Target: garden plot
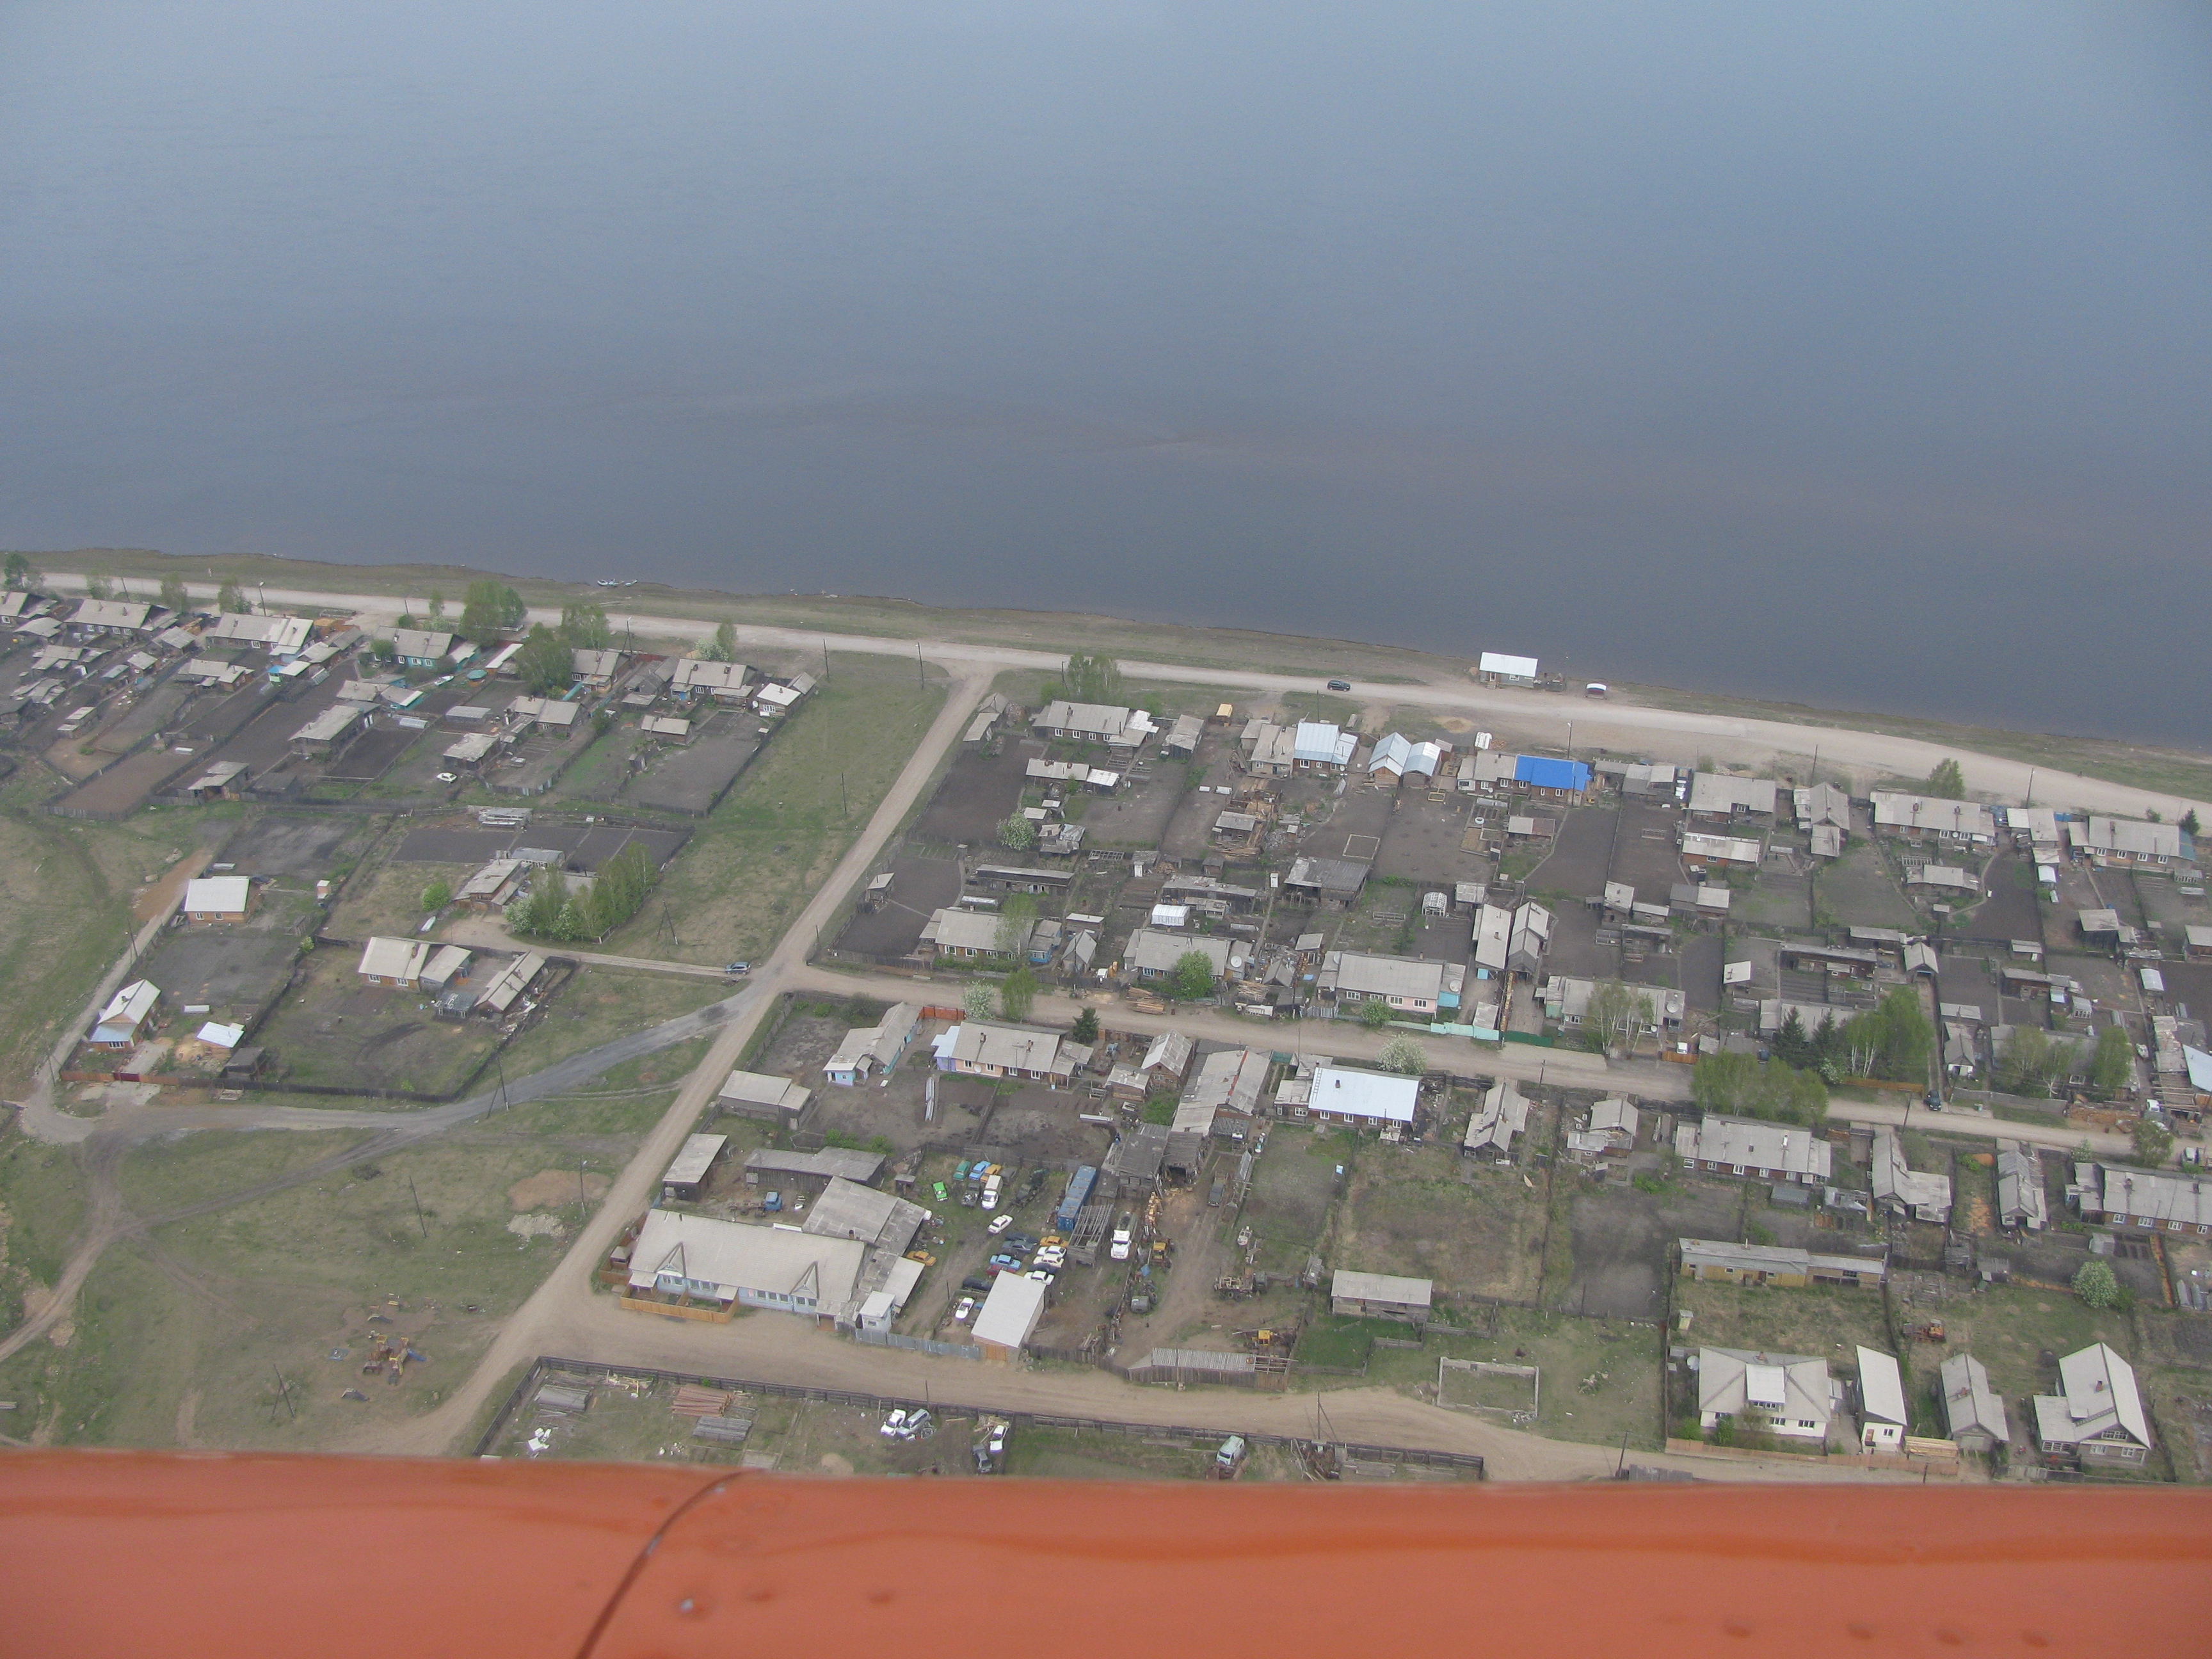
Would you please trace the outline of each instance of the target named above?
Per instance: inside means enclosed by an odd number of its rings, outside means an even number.
[[[1657,1192],[1610,1182],[1577,1192],[1569,1209],[1573,1263],[1572,1283],[1565,1304],[1579,1312],[1655,1321],[1663,1316],[1671,1249],[1678,1237],[1735,1238],[1743,1194],[1713,1183],[1662,1182],[1646,1178]]]
[[[1265,1150],[1255,1161],[1253,1180],[1242,1210],[1241,1223],[1251,1229],[1258,1255],[1254,1267],[1272,1275],[1302,1273],[1309,1256],[1320,1251],[1330,1208],[1337,1193],[1336,1167],[1347,1158],[1344,1144],[1334,1137],[1302,1135],[1283,1127],[1269,1134]]]
[[[1436,800],[1425,787],[1413,781],[1397,789],[1379,792],[1394,807],[1380,835],[1379,850],[1373,854],[1376,876],[1397,878],[1448,890],[1458,881],[1483,879],[1487,865],[1484,854],[1463,848],[1472,805],[1471,798],[1455,796]]]
[[[1672,1340],[1689,1347],[1711,1346],[1814,1357],[1846,1369],[1854,1363],[1853,1349],[1859,1344],[1886,1352],[1892,1351],[1879,1289],[1814,1285],[1796,1288],[1745,1286],[1685,1279],[1675,1283],[1677,1327]],[[1679,1316],[1685,1310],[1692,1316],[1686,1326]]]
[[[836,949],[878,958],[902,958],[919,946],[921,931],[937,909],[955,905],[963,890],[960,864],[953,858],[932,858],[908,853],[898,857],[889,868],[894,880],[889,895],[872,909],[857,908],[836,943]]]
[[[419,990],[367,984],[356,972],[360,952],[348,946],[307,952],[291,989],[256,1036],[270,1054],[272,1070],[282,1083],[445,1097],[461,1089],[501,1044],[501,1027],[494,1020],[439,1018],[429,997]]]
[[[1067,797],[1067,816],[1085,827],[1087,846],[1150,849],[1158,847],[1184,793],[1190,775],[1182,762],[1135,762],[1121,790],[1107,797],[1079,791]],[[1111,758],[1093,757],[1093,764],[1116,764]]]
[[[1917,933],[1922,925],[1917,913],[1904,896],[1873,842],[1854,840],[1842,859],[1825,862],[1814,874],[1814,901],[1819,915],[1841,926],[1892,927]]]
[[[257,814],[225,844],[221,855],[237,872],[258,878],[289,876],[319,878],[333,877],[343,857],[356,855],[380,824],[389,820],[354,818],[346,815],[292,816],[276,811]]]
[[[981,749],[967,749],[955,760],[915,825],[912,835],[918,841],[948,848],[961,845],[979,848],[996,846],[998,825],[1021,805],[1029,760],[1044,757],[1046,744],[1016,734],[1001,735],[996,755]]]

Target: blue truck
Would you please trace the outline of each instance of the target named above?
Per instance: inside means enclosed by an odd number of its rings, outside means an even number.
[[[1054,1228],[1063,1234],[1071,1231],[1080,1212],[1089,1199],[1097,1179],[1097,1170],[1095,1166],[1085,1165],[1079,1168],[1071,1177],[1062,1198],[1054,1212],[1052,1219]]]

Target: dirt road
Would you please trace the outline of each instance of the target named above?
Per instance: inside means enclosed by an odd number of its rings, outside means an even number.
[[[2032,791],[2042,804],[2141,817],[2152,810],[2177,818],[2191,809],[2212,819],[2212,805],[1890,734],[1657,708],[1614,700],[1595,703],[1539,691],[1475,686],[1463,679],[1437,677],[1420,684],[1353,683],[1353,695],[1380,703],[1420,706],[1501,723],[1557,741],[1571,723],[1577,742],[1627,750],[1653,749],[1659,758],[1688,762],[1702,755],[1746,760],[1817,750],[1827,767],[1874,775],[1923,777],[1945,758],[1958,759],[1969,790],[2018,799]],[[1313,691],[1317,678],[1124,659],[1120,668],[1128,678],[1190,682],[1267,692]],[[991,644],[923,640],[918,648],[929,659],[954,670],[991,675],[1008,668],[1060,669],[1066,653]],[[396,618],[398,603],[388,595],[271,588],[266,597],[281,605],[337,608],[375,619]],[[617,633],[630,627],[652,637],[704,640],[715,631],[714,621],[624,613],[611,617]],[[823,632],[738,623],[738,644],[811,653],[820,649]],[[912,658],[916,641],[840,634],[840,649]],[[57,590],[82,586],[82,577],[59,572],[48,579]],[[214,599],[213,585],[186,584],[195,598]],[[532,611],[530,620],[558,623],[556,611]]]

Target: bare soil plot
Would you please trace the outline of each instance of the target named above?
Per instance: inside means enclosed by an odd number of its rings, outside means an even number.
[[[1469,821],[1470,799],[1454,795],[1435,800],[1425,787],[1412,784],[1395,790],[1380,792],[1395,807],[1381,833],[1379,851],[1374,855],[1376,876],[1396,877],[1447,890],[1457,881],[1484,879],[1485,854],[1462,848]]]
[[[2034,859],[2008,848],[1990,860],[1983,877],[1986,896],[1971,910],[1960,937],[2002,945],[2014,939],[2040,939],[2043,935],[2043,921]]]
[[[1671,1247],[1680,1237],[1735,1238],[1741,1194],[1732,1188],[1698,1182],[1668,1183],[1661,1194],[1646,1193],[1622,1181],[1582,1186],[1571,1201],[1573,1278],[1563,1305],[1573,1311],[1645,1320],[1662,1317]]]
[[[342,858],[358,850],[386,820],[325,813],[309,815],[265,811],[255,814],[223,847],[222,857],[239,872],[257,877],[293,876],[321,878],[333,876]]]
[[[172,1006],[208,1005],[210,1015],[188,1018],[187,1026],[196,1030],[203,1017],[251,1024],[286,987],[312,908],[312,894],[285,896],[307,898],[306,905],[264,902],[254,921],[292,920],[291,927],[248,925],[189,927],[167,931],[142,963],[142,972],[161,988]]]
[[[428,729],[415,730],[392,724],[377,726],[349,743],[337,757],[320,768],[321,777],[331,783],[368,783],[380,778],[417,744],[435,735]]]
[[[177,754],[167,747],[156,745],[116,762],[65,795],[58,805],[67,811],[118,816],[132,811],[183,769],[200,764],[196,756]]]
[[[500,1046],[499,1027],[489,1020],[437,1018],[429,998],[417,990],[368,985],[357,975],[358,951],[340,946],[308,952],[290,992],[257,1033],[281,1082],[394,1090],[433,1096],[447,1094],[462,1086]]]
[[[2212,963],[2183,963],[2168,961],[2158,965],[2166,982],[2169,1002],[2186,1005],[2194,1018],[2212,1019]]]
[[[1559,825],[1550,852],[1529,879],[1534,890],[1595,902],[1601,900],[1609,875],[1621,823],[1621,811],[1619,808],[1587,807],[1563,811],[1556,808],[1541,812]]]
[[[727,723],[744,717],[725,714],[720,722],[684,744],[670,747],[648,770],[630,779],[623,798],[641,805],[701,816],[711,811],[759,751],[763,741],[749,726],[740,730]]]
[[[1671,887],[1683,880],[1677,837],[1680,815],[1679,810],[1638,801],[1625,801],[1619,810],[1619,825],[1613,839],[1613,851],[1607,879],[1632,885],[1638,901],[1650,903],[1666,903]]]
[[[969,749],[957,757],[912,832],[918,840],[945,846],[983,847],[996,844],[997,825],[1019,807],[1024,787],[1027,762],[1045,755],[1045,743],[1016,733],[1001,735],[996,755]]]
[[[1674,958],[1676,988],[1684,991],[1687,1009],[1711,1013],[1720,1008],[1723,993],[1723,970],[1727,952],[1720,935],[1699,933],[1681,940]],[[1662,956],[1650,958],[1654,963],[1667,960]]]
[[[1229,732],[1210,728],[1186,769],[1191,784],[1163,834],[1160,847],[1164,856],[1181,860],[1203,858],[1210,848],[1213,827],[1220,811],[1231,810],[1231,798],[1215,792],[1215,786],[1234,787],[1243,775],[1239,744]]]
[[[1518,1170],[1462,1167],[1457,1151],[1377,1144],[1361,1146],[1348,1194],[1340,1213],[1333,1265],[1370,1272],[1431,1278],[1438,1293],[1534,1301],[1540,1285],[1547,1220],[1541,1182],[1530,1185]]]
[[[856,909],[836,943],[836,949],[879,957],[903,957],[917,948],[922,930],[936,910],[956,903],[963,890],[960,866],[956,860],[924,857],[909,853],[895,859],[890,868],[894,879],[890,895],[875,910]]]
[[[1185,793],[1188,774],[1181,763],[1153,761],[1131,769],[1122,788],[1108,797],[1082,793],[1068,798],[1068,815],[1085,827],[1087,845],[1139,848],[1157,848]]]
[[[2183,896],[2171,876],[2137,872],[2130,876],[2138,907],[2149,921],[2163,924],[2162,932],[2169,947],[2179,937],[2181,929],[2188,925],[2212,925],[2212,904],[2203,898]]]
[[[1591,906],[1577,901],[1556,902],[1553,907],[1554,920],[1551,946],[1547,957],[1547,972],[1600,979],[1615,976],[1620,969],[1618,947],[1597,942],[1598,915]]]
[[[1674,1286],[1676,1308],[1694,1313],[1686,1330],[1678,1330],[1672,1340],[1693,1348],[1706,1346],[1826,1358],[1832,1367],[1848,1369],[1855,1364],[1854,1347],[1860,1344],[1887,1353],[1891,1349],[1879,1290],[1814,1285],[1796,1289],[1742,1286],[1682,1279]]]

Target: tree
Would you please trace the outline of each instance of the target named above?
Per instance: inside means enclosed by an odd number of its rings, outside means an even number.
[[[182,577],[173,573],[162,576],[160,589],[160,602],[164,608],[181,614],[188,608],[190,602],[186,587]]]
[[[1798,1011],[1793,1007],[1771,1040],[1771,1048],[1773,1057],[1794,1066],[1801,1066],[1810,1063],[1814,1056],[1813,1040],[1806,1033]]]
[[[2194,808],[2190,808],[2179,820],[2179,826],[2184,833],[2194,839],[2200,832],[2198,815]]]
[[[997,827],[997,836],[1000,842],[1011,849],[1023,851],[1032,849],[1037,842],[1036,824],[1018,811],[1000,822]]]
[[[1071,1030],[1071,1040],[1079,1044],[1095,1045],[1100,1038],[1100,1024],[1096,1010],[1086,1006],[1079,1011]]]
[[[434,626],[443,622],[446,610],[446,599],[440,590],[433,589],[428,595],[428,617]]]
[[[1002,908],[994,939],[995,947],[1000,954],[1011,957],[1024,954],[1037,914],[1037,905],[1034,896],[1017,893],[1008,897]]]
[[[2070,1077],[2080,1055],[2079,1046],[2069,1042],[2053,1042],[2040,1028],[2029,1025],[2016,1026],[1997,1060],[1996,1079],[1999,1087],[2006,1092],[2032,1097],[2050,1096],[2059,1084]]]
[[[2132,1130],[2135,1161],[2144,1167],[2155,1169],[2163,1166],[2172,1152],[2174,1137],[2166,1124],[2157,1118],[2146,1115],[2138,1119]]]
[[[463,609],[456,629],[463,637],[480,645],[495,641],[503,630],[520,624],[526,613],[520,596],[513,589],[490,579],[472,581],[465,591]]]
[[[658,875],[657,868],[641,845],[633,842],[623,847],[599,869],[583,909],[586,936],[600,939],[635,915],[643,906]]]
[[[112,585],[107,577],[103,574],[94,574],[88,575],[85,580],[85,590],[88,598],[96,600],[106,600],[112,598],[113,591]]]
[[[1705,1112],[1725,1115],[1740,1115],[1753,1087],[1759,1065],[1754,1055],[1725,1049],[1718,1054],[1701,1056],[1692,1069],[1692,1101]]]
[[[1637,1031],[1654,1024],[1654,1006],[1650,994],[1616,979],[1601,981],[1594,989],[1586,1011],[1582,1036],[1585,1047],[1602,1053],[1616,1043],[1632,1043]]]
[[[1701,1058],[1692,1071],[1692,1099],[1703,1110],[1723,1115],[1746,1116],[1815,1127],[1824,1121],[1827,1109],[1826,1088],[1814,1073],[1796,1071],[1776,1060],[1763,1066],[1753,1055],[1741,1053],[1727,1052]]]
[[[1118,703],[1121,690],[1121,675],[1116,660],[1109,656],[1077,653],[1069,656],[1063,676],[1063,688],[1069,701],[1107,704]]]
[[[396,646],[390,638],[377,638],[371,641],[369,648],[371,656],[381,663],[390,663],[396,656]]]
[[[574,649],[603,650],[611,647],[612,634],[604,606],[593,602],[586,601],[564,605],[559,631],[563,642]]]
[[[1933,1029],[1922,1009],[1916,988],[1899,985],[1887,993],[1875,1008],[1853,1017],[1844,1026],[1844,1041],[1851,1074],[1916,1082],[1926,1077],[1934,1041]]]
[[[1380,1062],[1385,1071],[1405,1075],[1420,1075],[1428,1070],[1428,1063],[1425,1051],[1419,1043],[1409,1036],[1401,1036],[1392,1039],[1381,1051]]]
[[[2131,1042],[2124,1026],[2111,1023],[2100,1031],[2089,1064],[2090,1086],[2102,1097],[2109,1098],[2130,1085],[2134,1080],[2134,1059]]]
[[[999,981],[999,998],[1001,1009],[1006,1019],[1019,1022],[1028,1018],[1038,989],[1038,982],[1034,974],[1026,964],[1021,964]]]
[[[550,939],[563,939],[561,928],[571,908],[569,890],[564,873],[556,867],[544,867],[535,878],[527,895],[510,907],[507,917],[510,928],[516,933]]]
[[[2085,1262],[2074,1277],[2072,1287],[2085,1304],[2093,1309],[2106,1309],[2113,1306],[2119,1300],[2119,1286],[2113,1268],[2102,1259],[2093,1257]]]
[[[1390,1021],[1390,1011],[1386,1001],[1375,999],[1366,999],[1360,1003],[1356,1018],[1360,1024],[1367,1030],[1378,1031]]]
[[[1212,963],[1204,952],[1193,951],[1184,953],[1176,963],[1168,981],[1170,995],[1180,1000],[1198,1000],[1209,996],[1213,992],[1215,978]]]
[[[0,574],[3,574],[5,588],[27,590],[35,587],[40,574],[33,568],[28,557],[21,551],[10,551],[5,556],[4,567],[0,567]]]
[[[452,902],[453,891],[449,883],[441,877],[429,883],[421,894],[421,907],[424,911],[434,913],[443,908]]]
[[[229,614],[246,614],[251,610],[250,605],[239,584],[234,580],[226,580],[220,585],[217,599],[218,611]]]
[[[976,981],[969,983],[963,991],[963,1010],[969,1018],[989,1019],[996,1012],[997,1000],[994,988],[987,981]]]
[[[541,623],[532,626],[513,662],[526,691],[544,696],[567,689],[574,681],[574,660],[570,648],[551,628]]]
[[[736,639],[733,623],[726,620],[718,624],[711,640],[700,647],[697,654],[698,659],[720,662],[734,662],[736,656]]]
[[[1936,799],[1963,799],[1965,793],[1962,769],[1956,759],[1946,758],[1936,764],[1927,778],[1924,787],[1929,795]]]

